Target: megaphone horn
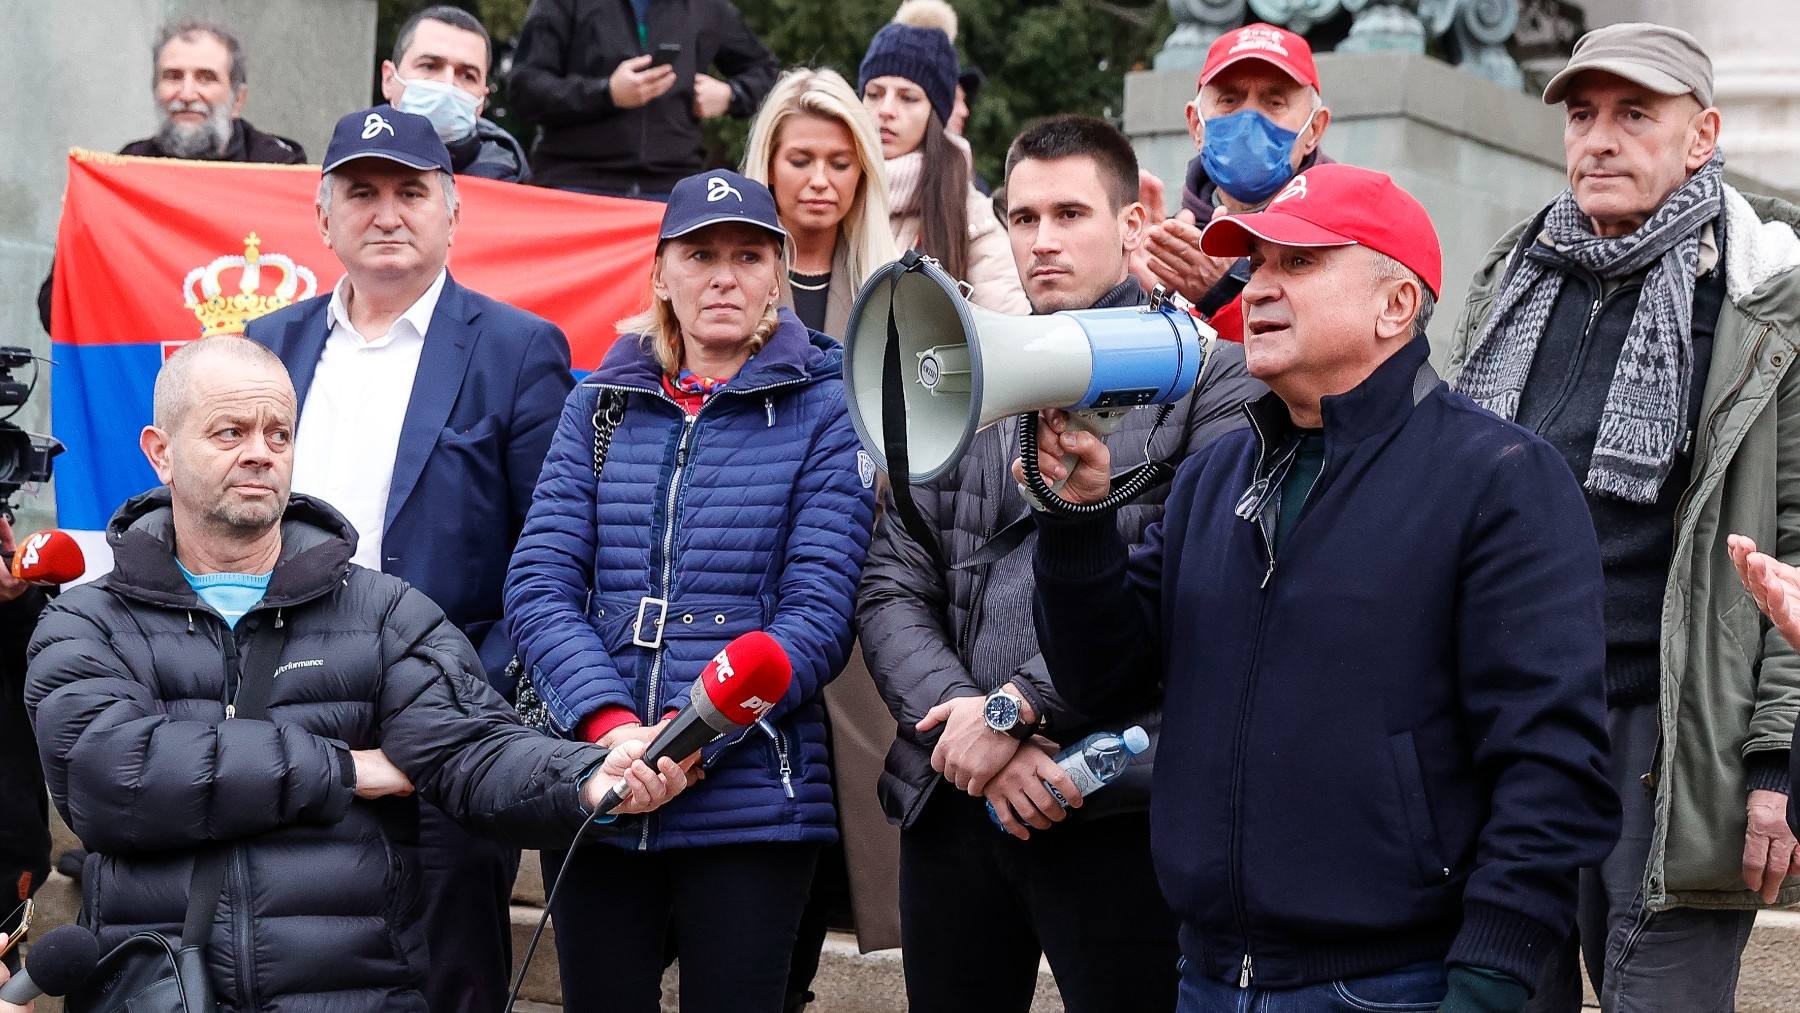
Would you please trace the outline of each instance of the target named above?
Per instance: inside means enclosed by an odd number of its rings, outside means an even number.
[[[956,282],[931,259],[912,252],[871,274],[854,304],[845,341],[845,394],[852,422],[865,449],[882,470],[891,471],[888,448],[904,449],[908,482],[929,482],[951,470],[980,430],[1005,417],[1051,408],[1094,413],[1174,403],[1191,391],[1201,375],[1210,336],[1192,315],[1159,299],[1150,306],[1067,311],[1035,316],[1012,316],[970,305]],[[903,420],[904,434],[889,434],[888,419]],[[898,368],[890,376],[890,358]]]

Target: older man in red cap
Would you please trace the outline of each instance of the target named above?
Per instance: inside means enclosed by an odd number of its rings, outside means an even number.
[[[1187,123],[1198,152],[1189,165],[1179,213],[1147,230],[1142,274],[1147,286],[1161,283],[1191,299],[1224,339],[1242,341],[1242,306],[1238,297],[1250,272],[1244,260],[1210,256],[1200,248],[1201,229],[1216,215],[1254,210],[1264,206],[1295,173],[1329,161],[1319,146],[1332,117],[1325,105],[1311,48],[1300,34],[1259,22],[1228,32],[1213,43],[1199,77],[1197,94],[1185,107]],[[1160,216],[1162,204],[1151,205]]]
[[[1036,557],[1038,634],[1056,689],[1081,709],[1112,707],[1162,692],[1164,721],[1151,802],[1152,850],[1162,888],[1181,921],[1182,1012],[1440,1008],[1448,1013],[1518,1011],[1575,916],[1577,868],[1606,854],[1617,837],[1618,799],[1606,779],[1600,560],[1578,487],[1552,446],[1451,392],[1430,368],[1424,331],[1441,279],[1439,242],[1423,207],[1380,172],[1329,164],[1295,175],[1260,213],[1215,219],[1202,238],[1210,255],[1249,258],[1252,273],[1243,293],[1248,368],[1272,393],[1246,407],[1253,426],[1222,437],[1181,464],[1162,521],[1129,556],[1107,516],[1039,514]],[[1072,501],[1095,502],[1110,490],[1106,446],[1050,412],[1040,424],[1040,469]]]
[[[1756,909],[1800,902],[1800,855],[1785,816],[1791,791],[1790,745],[1800,701],[1800,655],[1775,632],[1762,627],[1732,568],[1726,538],[1740,533],[1791,563],[1800,555],[1800,374],[1790,368],[1800,333],[1800,207],[1742,191],[1726,182],[1710,58],[1689,34],[1666,26],[1625,22],[1590,31],[1546,88],[1544,102],[1563,106],[1568,189],[1501,239],[1479,269],[1447,351],[1457,390],[1550,441],[1583,485],[1605,568],[1607,718],[1613,746],[1611,775],[1624,801],[1623,838],[1607,859],[1582,873],[1578,943],[1606,1011],[1730,1011]],[[1581,1004],[1580,979],[1572,946],[1545,984],[1543,1011],[1575,1011]]]

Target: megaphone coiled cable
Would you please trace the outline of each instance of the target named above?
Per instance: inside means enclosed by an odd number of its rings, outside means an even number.
[[[1111,491],[1102,499],[1089,503],[1074,503],[1060,496],[1044,481],[1038,461],[1037,413],[1025,413],[1018,416],[1020,457],[1026,488],[1045,511],[1071,517],[1090,516],[1115,510],[1154,487],[1172,480],[1176,467],[1171,461],[1155,459],[1149,455],[1149,439],[1145,440],[1147,461],[1114,478]],[[1174,407],[1166,404],[1159,407],[1157,417],[1151,428],[1152,437],[1169,417]]]

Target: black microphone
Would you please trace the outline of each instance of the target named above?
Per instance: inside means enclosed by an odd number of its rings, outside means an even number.
[[[0,987],[0,1001],[22,1005],[42,995],[61,998],[84,982],[93,972],[99,960],[99,943],[91,931],[78,925],[65,925],[49,932],[39,941],[33,944],[22,971]]]
[[[686,706],[647,748],[642,760],[655,771],[662,757],[682,761],[716,738],[736,728],[752,724],[786,693],[792,674],[791,662],[776,640],[761,631],[752,631],[736,638],[716,655],[703,671]],[[624,781],[609,790],[595,810],[596,816],[610,813],[624,802]]]

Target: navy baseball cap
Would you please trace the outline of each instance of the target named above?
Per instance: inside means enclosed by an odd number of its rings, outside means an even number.
[[[419,115],[403,112],[385,104],[345,115],[337,123],[326,150],[322,171],[328,174],[345,163],[359,158],[382,158],[419,170],[437,169],[447,173],[453,173],[449,152],[429,120]]]
[[[762,228],[785,240],[788,232],[780,225],[775,201],[767,187],[736,172],[721,169],[699,173],[676,182],[669,196],[659,235],[659,242],[673,239],[712,225],[725,222],[740,222]]]

